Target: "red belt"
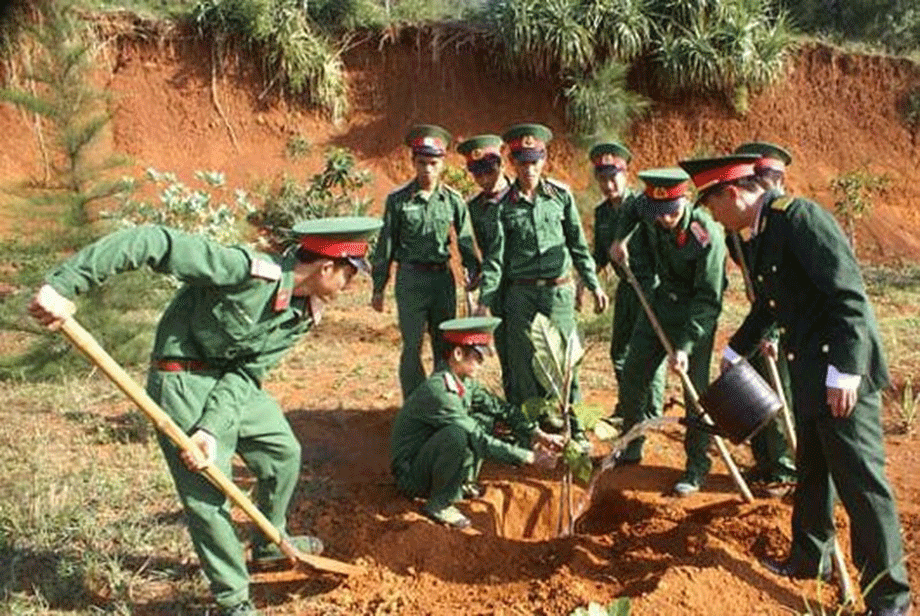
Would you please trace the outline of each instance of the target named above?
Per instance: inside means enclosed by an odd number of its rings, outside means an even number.
[[[156,369],[165,372],[186,372],[207,371],[212,369],[210,365],[205,361],[193,359],[162,359],[154,362]]]
[[[545,287],[550,287],[559,286],[570,282],[570,277],[560,277],[558,278],[524,278],[514,279],[510,281],[510,285],[525,285]]]

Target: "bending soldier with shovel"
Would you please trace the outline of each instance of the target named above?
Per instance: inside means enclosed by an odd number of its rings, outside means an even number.
[[[90,244],[50,273],[28,308],[33,317],[50,328],[59,328],[128,393],[161,429],[160,444],[185,509],[190,535],[222,615],[251,616],[258,614],[249,597],[249,578],[242,546],[236,536],[227,501],[228,494],[264,531],[252,538],[252,559],[262,565],[320,553],[324,547],[318,537],[286,537],[286,512],[300,474],[301,447],[276,401],[260,387],[264,375],[319,319],[325,302],[333,300],[359,270],[368,271],[364,259],[368,239],[380,228],[379,220],[364,218],[310,220],[292,228],[293,245],[280,252],[265,253],[242,247],[227,247],[198,236],[159,226],[145,226],[118,231]],[[159,321],[144,395],[73,319],[73,297],[100,284],[113,274],[139,268],[146,264],[159,273],[171,274],[184,283]],[[235,452],[257,476],[257,509],[227,478]],[[301,560],[327,570],[347,572],[352,566],[315,556]]]

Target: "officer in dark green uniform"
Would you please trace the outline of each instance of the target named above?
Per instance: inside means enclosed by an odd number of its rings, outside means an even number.
[[[310,220],[293,228],[300,241],[282,254],[261,253],[244,247],[226,247],[201,237],[158,226],[137,227],[113,233],[78,252],[50,274],[29,307],[33,317],[52,328],[74,311],[70,298],[104,282],[110,275],[148,265],[156,271],[174,276],[184,283],[159,321],[146,390],[200,449],[200,456],[181,452],[164,436],[160,444],[184,506],[191,538],[222,614],[245,616],[257,614],[249,599],[249,580],[242,547],[236,535],[226,497],[197,471],[211,464],[231,477],[231,457],[237,452],[257,478],[255,502],[271,523],[284,533],[287,508],[299,477],[302,450],[279,406],[260,386],[265,375],[319,318],[324,303],[335,298],[361,266],[369,237],[379,229],[380,221],[370,218]],[[285,559],[276,546],[260,535],[253,538],[252,557],[258,563]],[[316,537],[293,538],[294,545],[309,553],[319,553],[323,546]]]
[[[504,285],[503,312],[505,324],[508,372],[506,397],[513,404],[521,404],[531,398],[547,395],[533,371],[533,347],[528,335],[534,317],[539,312],[547,316],[566,338],[574,329],[574,288],[570,276],[572,263],[594,297],[596,312],[606,310],[608,298],[599,284],[573,195],[566,185],[541,176],[546,160],[546,144],[553,137],[548,128],[538,124],[520,124],[509,129],[502,135],[509,148],[517,179],[503,199],[498,214],[496,239],[484,253],[480,304],[490,305],[500,285]],[[578,399],[577,377],[572,388],[573,398]]]
[[[387,197],[383,217],[383,227],[371,259],[373,267],[373,284],[372,307],[380,313],[384,307],[384,291],[389,278],[391,262],[398,262],[395,287],[398,318],[403,344],[399,368],[399,378],[404,400],[426,378],[420,354],[426,325],[431,340],[435,365],[443,354],[437,328],[440,323],[456,316],[456,288],[449,262],[450,227],[455,227],[459,250],[468,280],[477,280],[480,268],[465,204],[460,194],[440,181],[444,155],[451,138],[445,130],[437,126],[421,125],[412,128],[406,136],[406,143],[411,149],[416,175],[412,181]]]
[[[704,391],[708,385],[711,354],[725,283],[725,244],[723,232],[706,211],[691,204],[685,195],[690,177],[679,168],[646,170],[638,174],[646,185],[641,211],[647,220],[655,220],[650,237],[651,249],[659,282],[649,301],[675,352],[671,362],[672,368],[685,371],[697,391]],[[648,318],[639,319],[631,337],[623,371],[627,377],[619,397],[617,413],[624,417],[624,430],[649,417],[642,414],[646,409],[657,414],[661,411],[646,404],[655,374],[665,360],[665,350]],[[708,450],[711,437],[697,428],[688,427],[685,436],[686,470],[674,488],[676,496],[685,496],[698,491],[711,466]],[[631,442],[622,456],[623,463],[637,463],[641,460],[643,438]],[[630,230],[620,228],[614,240],[622,241]],[[685,396],[685,405],[688,415],[692,415],[693,404]]]
[[[836,490],[850,518],[853,562],[860,574],[865,601],[871,616],[902,616],[910,612],[909,587],[894,497],[884,472],[883,434],[880,420],[881,390],[890,383],[877,325],[854,254],[833,217],[818,204],[804,199],[777,195],[757,183],[754,167],[757,156],[736,155],[712,159],[683,161],[681,165],[691,173],[705,203],[728,230],[752,229],[751,270],[757,300],[725,350],[723,365],[752,352],[771,326],[778,325],[782,346],[788,356],[796,417],[798,482],[794,497],[791,553],[785,561],[764,560],[764,564],[777,573],[798,578],[812,578],[829,571],[834,533],[833,501]]]
[[[749,440],[754,460],[754,467],[745,476],[754,489],[760,487],[763,495],[779,498],[792,492],[796,479],[794,456],[782,425],[782,418],[778,416]],[[755,165],[755,172],[762,186],[779,194],[785,194],[785,170],[793,160],[788,151],[777,145],[764,142],[748,142],[735,149],[735,154],[753,154],[760,157]],[[750,359],[751,364],[768,383],[773,383],[764,353],[769,353],[774,359],[784,392],[787,405],[791,405],[792,397],[785,354],[777,352],[778,333],[771,332]],[[751,259],[749,239],[741,239],[736,231],[727,235],[729,256],[741,267],[746,268]],[[738,254],[732,235],[737,237],[742,253]]]
[[[497,135],[485,134],[473,137],[464,141],[457,146],[457,151],[465,157],[468,170],[481,191],[467,203],[468,210],[477,244],[482,254],[494,242],[496,234],[496,211],[501,200],[510,188],[512,181],[504,172],[501,151],[503,140]],[[493,334],[495,347],[502,369],[503,387],[507,389],[506,379],[508,375],[506,363],[507,353],[504,344],[504,326],[500,322]],[[476,314],[501,316],[501,302],[502,292],[497,292],[493,297],[491,304],[487,306],[480,305],[476,307]]]
[[[636,292],[627,280],[620,264],[612,260],[609,253],[617,227],[625,226],[626,219],[636,220],[637,214],[637,200],[641,200],[641,194],[633,191],[627,186],[627,168],[633,154],[624,146],[616,142],[596,144],[588,154],[593,164],[595,179],[604,199],[594,210],[594,243],[593,256],[599,275],[609,263],[619,278],[615,294],[610,349],[610,355],[619,389],[623,388],[623,367],[629,342],[637,320],[645,318]],[[647,225],[639,225],[628,241],[628,251],[631,256],[630,267],[644,289],[652,289],[655,285],[653,262],[649,259],[650,245]],[[649,404],[660,414],[663,400],[665,374],[663,364],[655,374],[650,390]],[[650,415],[653,411],[643,410],[642,415]]]
[[[473,317],[446,321],[440,325],[446,344],[446,363],[411,394],[395,418],[391,436],[391,469],[400,491],[410,497],[427,498],[422,512],[436,521],[460,529],[468,527],[471,522],[453,504],[466,496],[475,496],[465,490],[474,486],[483,460],[491,459],[508,464],[534,464],[549,468],[554,467],[562,445],[561,437],[542,433],[529,422],[518,407],[506,404],[478,385],[474,378],[492,341],[491,333],[500,320],[494,317]],[[511,427],[512,438],[504,441],[493,434],[494,424],[499,419]]]

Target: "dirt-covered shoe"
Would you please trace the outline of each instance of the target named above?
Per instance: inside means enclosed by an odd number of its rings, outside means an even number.
[[[268,567],[280,565],[288,561],[288,557],[282,552],[279,546],[273,543],[263,543],[252,546],[252,564],[258,567]],[[288,537],[287,541],[300,551],[306,554],[314,555],[318,555],[322,553],[324,548],[322,541],[316,537],[308,535]]]
[[[793,482],[783,482],[777,481],[757,486],[757,493],[764,498],[781,499],[792,494],[795,490],[796,484]]]
[[[674,485],[672,491],[673,495],[681,498],[689,496],[700,491],[700,486],[699,482],[689,479],[682,479]]]
[[[425,515],[435,521],[452,528],[461,529],[468,528],[471,524],[470,520],[455,507],[449,504],[448,506],[437,510],[432,510],[427,506],[422,509]]]
[[[222,608],[220,611],[220,616],[260,616],[260,612],[254,606],[251,601],[247,600],[228,607]]]
[[[462,495],[464,499],[474,499],[482,497],[484,493],[484,489],[481,484],[474,482],[464,483],[462,487]]]

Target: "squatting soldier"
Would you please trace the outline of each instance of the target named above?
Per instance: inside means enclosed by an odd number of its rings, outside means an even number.
[[[635,221],[639,216],[637,208],[642,196],[627,187],[627,168],[633,154],[624,146],[618,143],[601,143],[592,148],[589,155],[594,167],[595,180],[604,199],[594,210],[594,246],[593,255],[599,275],[609,263],[619,278],[615,294],[610,349],[610,354],[619,390],[623,387],[623,366],[632,332],[638,319],[645,318],[639,300],[632,286],[626,279],[621,265],[609,256],[616,228],[625,225],[627,220]],[[656,283],[653,262],[649,259],[650,245],[647,225],[638,225],[629,240],[630,267],[644,289],[651,290]],[[648,403],[654,409],[661,409],[664,389],[664,368],[663,363],[653,378]],[[644,410],[642,415],[651,414],[649,410]]]
[[[456,316],[456,288],[449,262],[450,227],[455,229],[460,253],[468,281],[478,279],[480,269],[465,204],[460,194],[440,181],[445,152],[451,138],[445,130],[437,126],[421,125],[412,128],[406,136],[406,143],[411,149],[416,174],[414,180],[387,196],[383,217],[383,228],[372,256],[373,284],[372,307],[380,313],[384,307],[384,291],[389,278],[391,262],[398,262],[395,289],[399,325],[403,344],[399,368],[399,378],[404,400],[426,378],[420,355],[423,337],[427,325],[436,365],[443,353],[443,347],[438,335],[438,324]]]
[[[781,416],[777,418],[755,434],[750,441],[755,466],[747,474],[747,481],[755,486],[763,486],[764,495],[778,497],[791,493],[796,480],[794,455],[783,428]],[[735,154],[754,154],[760,157],[755,164],[755,172],[762,185],[780,195],[785,194],[785,170],[793,161],[788,151],[778,145],[762,142],[748,142],[735,149]],[[777,352],[778,333],[772,330],[751,357],[751,364],[768,383],[772,382],[764,351],[774,358],[787,403],[791,405],[792,396],[789,381],[788,364],[784,353]],[[727,236],[729,256],[740,266],[746,268],[751,261],[750,240],[740,239],[738,232],[730,232]],[[739,238],[741,254],[737,252],[732,235]]]
[[[411,394],[395,418],[391,436],[391,468],[400,491],[408,496],[428,499],[422,510],[428,517],[454,528],[467,528],[471,522],[453,505],[460,499],[481,496],[481,489],[476,483],[483,459],[491,459],[508,464],[531,464],[553,468],[563,444],[560,436],[545,434],[531,424],[517,406],[508,405],[477,384],[474,378],[482,364],[492,339],[491,333],[500,320],[494,317],[473,317],[445,321],[440,325],[446,344],[446,363]],[[511,440],[503,440],[492,434],[497,419],[511,427]]]
[[[685,195],[690,177],[679,168],[646,170],[638,174],[646,186],[640,209],[646,219],[654,222],[650,236],[651,253],[659,283],[648,300],[675,352],[670,362],[672,369],[686,371],[696,391],[704,391],[709,383],[710,362],[715,332],[725,286],[725,242],[722,230],[705,210],[693,206]],[[642,412],[660,413],[659,408],[651,408],[646,404],[655,374],[665,359],[665,350],[648,317],[639,320],[631,338],[624,365],[625,384],[620,393],[617,412],[624,418],[624,431],[648,417]],[[687,427],[684,443],[687,459],[684,473],[673,489],[675,496],[685,496],[698,491],[711,466],[707,450],[711,440],[710,435],[696,428]],[[641,461],[643,442],[641,438],[630,443],[621,459],[624,465]],[[621,243],[630,230],[620,228],[614,240]],[[695,413],[689,396],[684,396],[687,415]]]
[[[481,191],[468,202],[468,210],[475,238],[481,253],[485,255],[496,240],[496,211],[500,202],[511,186],[511,180],[504,172],[501,152],[502,138],[496,135],[485,134],[473,137],[457,145],[457,151],[465,157],[467,169],[473,177]],[[493,333],[495,347],[502,369],[503,386],[507,390],[506,350],[504,344],[504,325],[500,322]],[[477,306],[476,314],[501,316],[501,302],[502,292],[494,293],[491,304],[487,306]]]
[[[299,242],[282,253],[264,253],[241,247],[226,247],[201,237],[160,226],[145,226],[115,232],[86,247],[53,271],[28,307],[33,317],[53,328],[74,311],[69,299],[103,283],[111,275],[148,264],[157,272],[171,274],[184,283],[159,321],[147,381],[147,392],[200,449],[200,457],[181,452],[162,434],[160,444],[186,513],[191,538],[222,614],[241,616],[258,614],[249,599],[249,579],[242,546],[236,535],[227,498],[197,471],[211,464],[231,477],[231,456],[238,453],[257,478],[255,502],[271,523],[283,532],[286,526],[286,512],[301,471],[301,447],[277,403],[260,385],[268,370],[318,321],[324,304],[336,297],[359,269],[369,270],[363,260],[369,236],[379,230],[380,221],[370,218],[312,220],[293,227]],[[252,557],[256,563],[286,560],[278,548],[261,535],[253,536]],[[320,553],[323,544],[313,536],[293,537],[293,545],[308,553]]]
[[[903,616],[910,612],[909,586],[894,496],[884,472],[883,433],[880,420],[881,390],[890,383],[877,325],[854,253],[833,217],[819,205],[806,199],[778,195],[759,184],[754,167],[757,156],[734,155],[720,158],[684,161],[680,164],[692,175],[702,200],[728,230],[752,229],[750,269],[755,288],[755,303],[723,353],[723,369],[739,356],[750,354],[773,325],[778,326],[781,347],[787,353],[796,417],[798,485],[794,494],[791,550],[786,561],[765,560],[764,565],[778,574],[795,578],[815,578],[830,571],[834,530],[834,493],[838,494],[850,518],[852,555],[870,615]]]
[[[533,319],[538,312],[547,316],[566,337],[575,329],[574,306],[574,288],[570,276],[572,263],[594,297],[596,311],[601,312],[607,308],[608,299],[598,280],[573,195],[566,185],[541,176],[546,160],[546,144],[552,137],[550,129],[538,124],[520,124],[504,132],[503,139],[508,144],[517,179],[502,201],[498,212],[497,237],[493,246],[484,257],[484,270],[480,304],[490,305],[500,285],[504,285],[502,311],[505,321],[508,377],[506,395],[510,403],[521,404],[533,397],[544,397],[547,393],[537,379],[533,366],[533,347],[528,335]],[[578,399],[577,377],[572,386],[573,399]],[[575,434],[585,446],[584,435],[576,429]]]

